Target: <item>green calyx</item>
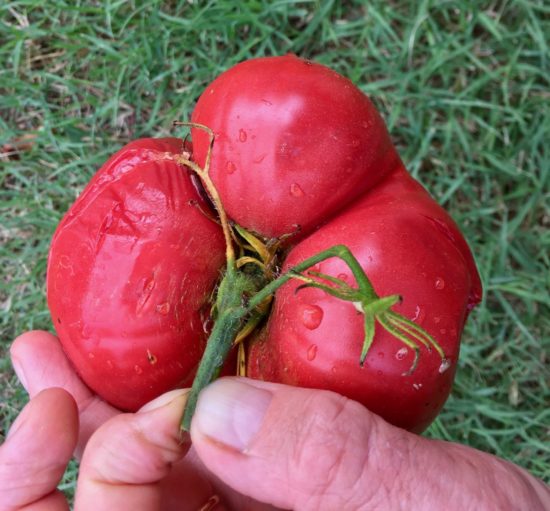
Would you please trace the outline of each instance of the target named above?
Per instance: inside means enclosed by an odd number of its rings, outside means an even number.
[[[367,276],[362,269],[358,270],[358,263],[350,251],[344,258],[356,277],[359,287],[355,289],[340,279],[314,271],[308,271],[307,276],[295,273],[294,278],[306,282],[295,291],[308,287],[318,288],[333,296],[345,301],[350,301],[358,311],[364,315],[364,331],[365,335],[359,361],[362,368],[374,340],[377,323],[414,352],[414,359],[410,369],[402,374],[405,376],[411,375],[417,367],[420,355],[420,344],[424,345],[430,353],[434,347],[444,363],[447,359],[445,353],[436,340],[425,329],[390,308],[402,301],[401,296],[395,295],[380,297],[375,293],[374,289]],[[351,257],[354,261],[350,265]]]

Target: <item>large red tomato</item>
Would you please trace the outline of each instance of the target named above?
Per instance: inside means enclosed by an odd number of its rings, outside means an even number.
[[[183,151],[183,141],[173,138],[159,140],[145,139],[129,144],[110,159],[97,173],[60,223],[52,241],[48,265],[48,301],[53,321],[64,349],[85,382],[106,400],[121,409],[134,410],[165,391],[180,385],[189,385],[202,354],[206,339],[200,312],[212,293],[224,260],[224,241],[219,227],[196,207],[199,197],[190,179],[188,170],[174,161],[174,157]]]
[[[403,301],[393,309],[429,332],[445,353],[446,359],[422,346],[419,364],[413,374],[406,374],[412,363],[413,352],[378,324],[374,342],[363,367],[358,364],[364,336],[362,315],[355,305],[313,288],[297,289],[303,282],[291,281],[278,290],[268,323],[248,351],[248,375],[257,378],[333,390],[358,401],[391,422],[414,431],[422,431],[437,414],[450,391],[458,357],[460,336],[469,310],[481,299],[481,284],[470,250],[453,221],[406,172],[372,103],[351,82],[327,68],[290,55],[252,60],[233,67],[208,86],[199,101],[191,119],[212,129],[215,135],[210,173],[231,220],[267,239],[301,231],[287,240],[286,269],[335,244],[348,245],[381,296],[400,294]],[[66,351],[84,380],[100,395],[118,407],[133,410],[165,390],[190,383],[205,345],[201,311],[209,308],[224,262],[224,241],[220,228],[195,206],[201,200],[178,156],[184,149],[182,141],[148,139],[130,144],[103,166],[63,220],[54,236],[48,267],[48,299],[54,323]],[[315,269],[354,285],[351,272],[340,259],[329,259]],[[192,129],[194,160],[204,166],[210,145],[206,131]]]

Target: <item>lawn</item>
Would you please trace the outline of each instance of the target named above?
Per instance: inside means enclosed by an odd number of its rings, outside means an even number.
[[[99,1],[23,0],[3,3],[0,11],[0,432],[4,434],[27,399],[11,368],[7,349],[14,336],[29,328],[52,329],[45,301],[45,269],[50,238],[61,217],[102,161],[132,138],[172,134],[172,120],[188,120],[199,93],[217,74],[243,59],[292,52],[327,65],[350,78],[372,98],[386,120],[395,144],[411,173],[423,183],[461,226],[478,262],[485,288],[484,302],[472,313],[464,335],[459,369],[453,393],[428,435],[477,447],[511,460],[550,482],[550,402],[548,362],[550,342],[550,166],[549,50],[550,10],[542,1],[375,1],[213,1],[209,2]],[[63,487],[70,490],[74,482],[74,466]]]

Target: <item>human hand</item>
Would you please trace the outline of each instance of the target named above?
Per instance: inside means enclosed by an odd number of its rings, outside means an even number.
[[[226,487],[205,469],[189,444],[189,437],[180,437],[179,424],[185,400],[185,391],[176,391],[164,395],[147,405],[137,414],[123,414],[90,391],[77,376],[65,355],[56,337],[46,332],[36,331],[24,334],[15,340],[11,348],[12,362],[18,376],[31,397],[31,401],[16,420],[4,445],[0,447],[0,511],[26,508],[31,502],[37,505],[38,499],[45,499],[44,509],[66,509],[66,505],[59,507],[50,507],[50,493],[54,490],[73,451],[76,458],[81,460],[75,506],[77,510],[90,508],[96,511],[118,509],[156,509],[185,511],[239,509],[254,511],[269,511],[273,507],[259,503]],[[108,500],[108,490],[112,487],[141,488],[148,477],[157,480],[147,485],[156,489],[150,502],[156,502],[152,508],[142,499],[137,507],[129,505],[127,499],[121,507]],[[88,501],[89,478],[102,484],[108,479],[105,493]],[[151,408],[172,398],[167,408],[150,412]],[[53,440],[61,434],[70,439],[62,445]],[[222,493],[228,508],[216,503]],[[56,505],[65,501],[60,493],[55,495]],[[51,474],[42,482],[38,481],[39,474]],[[34,434],[38,424],[41,429],[41,435]],[[144,428],[142,420],[150,424]]]
[[[332,393],[294,388],[237,378],[226,378],[215,382],[202,392],[192,426],[191,437],[199,461],[192,451],[184,456],[189,442],[179,443],[178,423],[186,394],[180,390],[154,401],[173,400],[154,411],[148,404],[140,413],[119,415],[99,428],[90,440],[81,465],[75,509],[201,509],[216,491],[227,507],[210,500],[215,509],[255,510],[272,508],[259,503],[269,502],[283,509],[349,510],[364,509],[543,509],[550,508],[548,492],[544,485],[513,465],[466,447],[422,438],[392,427],[357,404]],[[21,415],[0,452],[0,465],[17,462],[22,469],[0,474],[0,490],[11,498],[11,509],[44,495],[46,499],[60,499],[61,495],[51,494],[76,439],[74,423],[76,412],[70,397],[57,389],[39,395]],[[32,395],[42,386],[63,385],[80,401],[82,431],[80,450],[99,422],[118,413],[91,394],[74,375],[53,337],[43,333],[31,333],[16,342],[12,350],[15,364]],[[32,474],[45,472],[44,466],[52,467],[48,484],[26,486],[22,481],[33,480]],[[37,424],[36,416],[43,422],[43,435],[31,435]],[[135,491],[140,505],[131,502],[124,491]],[[48,428],[64,440],[47,441]],[[20,500],[5,491],[10,482]],[[16,448],[22,437],[27,450]],[[123,498],[115,504],[107,500],[112,497]]]

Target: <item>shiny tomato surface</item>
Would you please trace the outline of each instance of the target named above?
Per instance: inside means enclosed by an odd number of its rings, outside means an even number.
[[[219,226],[203,214],[195,205],[200,199],[186,169],[174,161],[174,156],[183,151],[182,140],[170,139],[145,139],[129,144],[110,159],[97,173],[60,223],[52,241],[48,265],[48,300],[53,322],[65,351],[88,386],[112,404],[124,410],[134,410],[158,395],[177,386],[190,384],[204,348],[206,338],[200,314],[212,292],[224,261],[224,242]]]
[[[399,161],[383,121],[368,97],[347,79],[327,67],[290,55],[282,57],[254,59],[237,65],[221,75],[209,85],[199,99],[192,116],[193,121],[207,126],[214,130],[216,138],[212,155],[211,174],[229,216],[239,224],[268,238],[294,233],[299,228],[304,235],[374,185],[398,165]],[[192,133],[194,156],[200,164],[204,164],[208,147],[208,138],[205,132],[195,128]]]
[[[480,300],[480,285],[471,255],[453,221],[404,170],[400,169],[338,216],[293,248],[285,262],[286,269],[323,250],[338,244],[349,246],[381,296],[400,294],[404,300],[393,309],[429,331],[443,349],[448,359],[444,363],[436,351],[428,352],[423,346],[418,367],[411,375],[405,376],[414,361],[413,352],[378,324],[374,342],[363,367],[358,363],[364,336],[363,316],[353,305],[313,288],[298,289],[302,282],[292,281],[279,290],[267,327],[250,349],[248,370],[251,377],[306,387],[330,389],[358,401],[393,424],[417,432],[426,428],[438,414],[450,391],[456,368],[461,335],[468,311]],[[314,269],[355,285],[351,270],[340,260],[331,258]]]

